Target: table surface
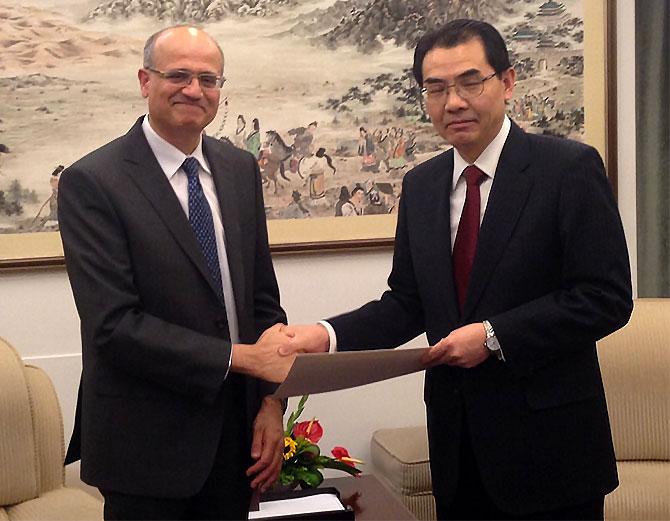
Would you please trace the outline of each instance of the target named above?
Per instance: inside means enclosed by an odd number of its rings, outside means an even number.
[[[383,521],[388,520],[413,521],[417,519],[402,503],[393,492],[380,482],[374,475],[366,474],[359,477],[350,477],[328,478],[323,481],[321,487],[334,487],[339,491],[343,504],[350,507],[355,511],[356,521]]]

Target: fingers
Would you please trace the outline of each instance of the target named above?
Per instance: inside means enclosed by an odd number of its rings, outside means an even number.
[[[475,367],[488,358],[490,354],[484,345],[485,333],[483,326],[479,323],[474,323],[462,327],[452,331],[449,335],[438,342],[423,356],[422,361],[429,366],[440,364],[465,368],[467,369]]]
[[[249,475],[254,475],[255,471],[257,473],[251,483],[252,488],[257,488],[264,492],[279,478],[282,464],[282,459],[281,454],[272,458],[264,467],[260,468],[261,460],[249,469],[252,470],[255,466],[259,469],[257,472],[255,468]]]
[[[286,336],[290,338],[292,338],[295,336],[295,332],[288,326],[284,324],[276,324],[279,326],[278,331]]]
[[[286,325],[281,323],[277,323],[265,330],[259,338],[259,342],[285,342],[293,337],[294,333],[288,329]]]
[[[330,341],[328,333],[324,326],[320,324],[314,324],[312,325],[288,325],[285,330],[288,335],[292,335],[292,341],[280,347],[280,354],[285,355],[300,352],[314,353],[321,352],[328,352]]]
[[[250,486],[253,488],[258,488],[263,492],[277,480],[281,470],[283,459],[283,438],[265,427],[260,427],[254,430],[254,439],[252,445],[252,457],[257,460],[246,472],[247,476],[254,476]]]
[[[251,457],[257,461],[247,469],[246,476],[254,476],[250,485],[254,488],[258,488],[263,492],[278,479],[281,470],[283,459],[283,411],[280,401],[266,396],[263,402],[254,422],[251,452]]]
[[[252,459],[257,460],[261,457],[263,445],[263,431],[259,427],[255,425],[254,428],[252,441],[251,452]]]
[[[422,357],[422,362],[428,366],[432,366],[440,364],[447,363],[449,359],[449,345],[446,337],[443,339],[429,349]]]
[[[436,365],[438,361],[441,356],[441,351],[434,346],[432,346],[427,352],[423,354],[421,360],[423,364],[430,367]]]

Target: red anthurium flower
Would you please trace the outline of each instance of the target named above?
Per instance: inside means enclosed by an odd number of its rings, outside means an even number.
[[[355,467],[355,463],[363,463],[359,460],[355,459],[350,456],[347,449],[340,446],[336,446],[331,450],[332,455],[337,459],[350,466]]]
[[[317,419],[313,419],[313,420],[296,423],[293,427],[293,433],[294,437],[302,437],[315,444],[323,437],[323,429]]]

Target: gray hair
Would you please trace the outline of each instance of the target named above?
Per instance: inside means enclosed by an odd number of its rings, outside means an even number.
[[[167,31],[179,28],[193,28],[204,32],[203,28],[189,24],[177,24],[162,29],[154,33],[146,40],[143,51],[143,68],[154,68],[154,55],[155,43],[160,36]],[[222,67],[224,62],[224,54],[218,42],[207,33],[205,33],[217,47],[221,57]]]

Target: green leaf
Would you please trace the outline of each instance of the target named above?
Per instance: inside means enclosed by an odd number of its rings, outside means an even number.
[[[320,453],[319,447],[303,437],[299,437],[295,439],[297,444],[296,447],[296,453],[300,453],[309,452],[318,456]]]
[[[322,482],[324,478],[320,471],[316,469],[299,469],[296,473],[296,478],[301,481],[301,486],[309,488],[314,488],[319,486]]]
[[[302,413],[304,409],[305,404],[309,396],[310,395],[303,395],[300,400],[297,409],[291,413],[287,421],[285,433],[285,436],[290,436],[294,425],[296,421]]]
[[[354,475],[361,473],[361,470],[351,466],[347,464],[336,459],[328,458],[318,458],[321,460],[326,460],[324,461],[319,461],[320,465],[324,468],[328,468],[343,471],[349,474]]]
[[[279,478],[279,482],[284,485],[295,482],[297,478],[295,476],[295,469],[291,468],[282,468]]]

